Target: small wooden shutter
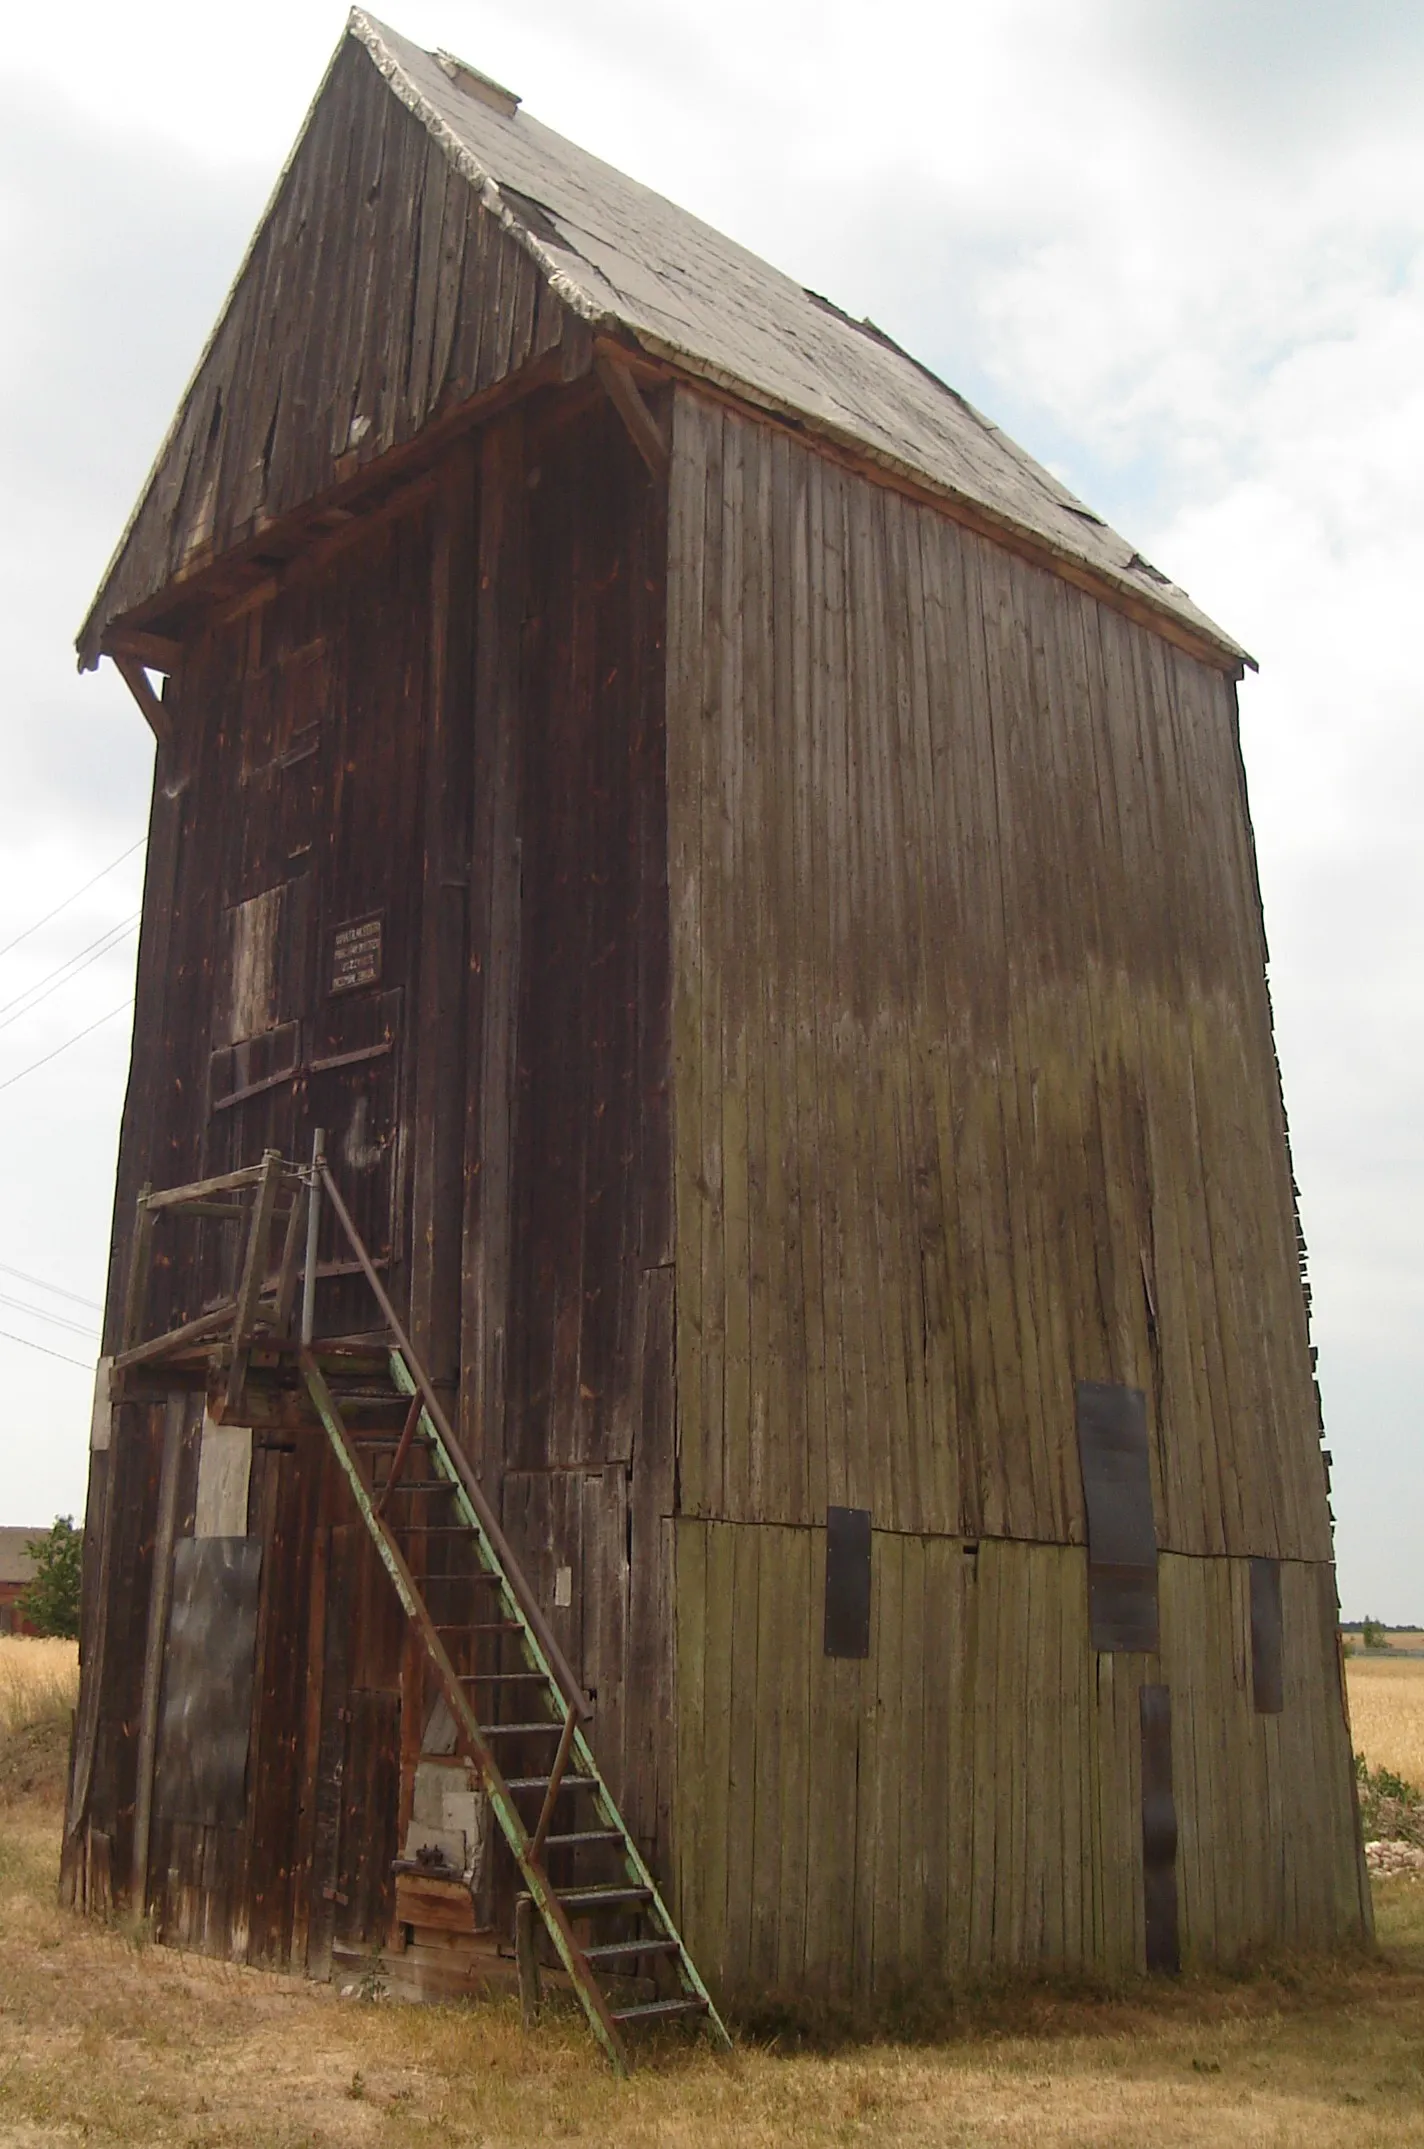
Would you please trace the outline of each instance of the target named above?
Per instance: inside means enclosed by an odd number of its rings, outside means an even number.
[[[1153,1653],[1158,1647],[1157,1549],[1148,1452],[1145,1396],[1141,1390],[1115,1384],[1079,1382],[1076,1389],[1077,1427],[1087,1523],[1091,1637],[1095,1650]]]
[[[1254,1557],[1250,1560],[1250,1596],[1252,1683],[1255,1712],[1275,1715],[1283,1710],[1283,1636],[1280,1562],[1274,1558]]]
[[[824,1653],[830,1657],[867,1658],[870,1652],[871,1577],[871,1512],[832,1506],[827,1509]]]
[[[1167,1685],[1143,1685],[1140,1691],[1141,1760],[1141,1791],[1146,1965],[1149,1971],[1177,1972],[1180,1964],[1176,1867],[1177,1831],[1172,1774],[1171,1697]]]

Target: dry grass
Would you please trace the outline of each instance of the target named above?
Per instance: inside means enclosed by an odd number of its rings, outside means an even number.
[[[1424,1886],[1395,1882],[1379,1898],[1384,1959],[1303,1963],[1237,1980],[1193,1979],[1096,2002],[1039,1989],[963,2009],[939,2042],[869,2044],[811,2056],[746,2043],[732,2063],[677,2045],[624,2086],[611,2081],[574,2020],[523,2034],[512,2003],[459,2011],[334,1999],[330,1990],[145,1946],[142,1934],[91,1927],[55,1906],[58,1813],[32,1800],[0,1814],[0,2142],[32,2148],[70,2142],[282,2149],[388,2144],[395,2149],[581,2141],[638,2149],[728,2149],[773,2144],[802,2149],[861,2143],[1034,2145],[1034,2149],[1127,2149],[1247,2143],[1304,2149],[1387,2149],[1424,2144]]]
[[[624,2086],[608,2077],[578,2022],[562,2018],[527,2036],[511,2003],[471,2009],[415,2009],[333,1997],[331,1990],[146,1946],[143,1932],[92,1927],[55,1905],[59,1812],[51,1797],[29,1795],[0,1809],[0,2144],[35,2149],[71,2142],[247,2149],[426,2149],[581,2141],[638,2149],[819,2149],[861,2143],[1034,2145],[1034,2149],[1177,2149],[1253,2143],[1292,2149],[1388,2149],[1424,2144],[1424,1882],[1385,1882],[1376,1895],[1381,1957],[1281,1964],[1238,1979],[1196,1978],[1096,1999],[1040,1988],[981,1998],[943,2020],[937,2040],[849,2045],[818,2055],[747,2041],[730,2064],[676,2044]],[[0,1643],[0,1750],[39,1720],[62,1725],[73,1697],[73,1661],[52,1644]]]
[[[19,1799],[55,1800],[62,1796],[68,1752],[70,1720],[77,1696],[78,1676],[77,1644],[69,1641],[0,1635],[0,1805]]]
[[[1372,1768],[1385,1767],[1424,1790],[1424,1659],[1360,1656],[1347,1659],[1346,1669],[1354,1749],[1363,1753]]]

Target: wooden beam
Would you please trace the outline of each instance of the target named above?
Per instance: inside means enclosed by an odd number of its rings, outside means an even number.
[[[670,461],[670,447],[662,431],[644,399],[620,349],[611,343],[601,341],[595,346],[594,369],[620,416],[637,451],[655,480],[661,482],[666,478]]]
[[[153,1795],[163,1663],[171,1601],[172,1568],[186,1402],[182,1391],[169,1394],[165,1409],[157,1523],[152,1563],[140,1711],[130,1898],[131,1913],[140,1921],[146,1914]]]
[[[172,727],[161,699],[155,694],[142,663],[135,657],[114,653],[112,658],[161,748],[170,742]]]
[[[115,628],[105,637],[104,652],[116,659],[120,657],[135,659],[140,665],[172,675],[177,670],[182,654],[182,644],[176,639],[136,629]]]

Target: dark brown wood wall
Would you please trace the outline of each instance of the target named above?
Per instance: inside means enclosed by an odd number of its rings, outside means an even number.
[[[479,199],[426,130],[391,93],[363,46],[349,39],[340,51],[180,411],[96,606],[90,635],[212,558],[216,558],[419,433],[429,421],[512,374],[560,342],[566,315],[527,252]]]
[[[665,1589],[673,1507],[668,969],[662,647],[665,564],[664,504],[611,408],[599,398],[578,420],[500,421],[487,434],[480,584],[485,605],[477,703],[475,992],[466,1287],[463,1417],[486,1484],[501,1494],[504,1525],[570,1659],[596,1698],[595,1749],[635,1829],[654,1854],[665,1848],[672,1658]],[[567,1568],[570,1604],[556,1604],[558,1571]]]
[[[1045,572],[764,426],[679,392],[670,510],[669,770],[676,1088],[679,1432],[686,1513],[807,1524],[833,1503],[873,1508],[878,1527],[1081,1543],[1085,1529],[1073,1426],[1075,1380],[1127,1382],[1148,1392],[1160,1542],[1182,1552],[1330,1559],[1330,1540],[1232,683]]]
[[[133,1193],[256,1161],[266,1146],[302,1158],[318,1125],[363,1233],[402,1302],[410,1292],[412,1146],[420,1023],[426,756],[433,630],[432,555],[448,563],[450,525],[469,527],[446,496],[378,527],[264,607],[207,629],[186,649],[172,745],[159,756],[131,1075],[123,1128],[106,1342],[114,1347]],[[246,1528],[262,1549],[245,1818],[219,1823],[172,1817],[156,1799],[148,1864],[148,1901],[163,1937],[252,1961],[329,1963],[334,1946],[383,1936],[398,1815],[402,1622],[387,1579],[353,1513],[321,1434],[255,1433]],[[86,1585],[85,1704],[94,1713],[86,1827],[103,1839],[104,1886],[123,1894],[131,1871],[141,1694],[166,1412],[157,1401],[115,1412],[111,1449],[95,1457],[90,1510],[105,1518]],[[151,1333],[191,1315],[225,1283],[234,1252],[218,1225],[160,1227],[147,1319]],[[334,934],[344,922],[376,916],[381,926],[380,974],[356,991],[332,991]],[[325,1333],[369,1329],[374,1311],[360,1280],[335,1274],[318,1289],[318,1326]],[[193,1405],[183,1431],[176,1537],[193,1535],[201,1408]],[[441,694],[470,696],[468,649],[450,662],[442,640]],[[469,457],[456,456],[444,494],[475,488]],[[97,1892],[76,1848],[67,1862],[77,1889]]]
[[[665,1855],[671,1770],[672,1305],[663,666],[665,508],[609,405],[588,388],[508,416],[447,454],[429,502],[378,522],[261,607],[210,627],[186,649],[172,745],[160,762],[132,1075],[122,1143],[110,1314],[120,1301],[133,1192],[256,1161],[266,1146],[302,1158],[320,1124],[336,1175],[439,1381],[466,1387],[463,1430],[569,1656],[594,1697],[598,1753],[649,1852]],[[147,1897],[162,1936],[242,1959],[326,1969],[336,1950],[384,1939],[403,1756],[419,1739],[400,1717],[422,1694],[392,1594],[317,1432],[256,1433],[246,1523],[262,1557],[245,1816],[201,1823],[154,1806]],[[109,1566],[87,1584],[94,1717],[84,1805],[108,1887],[122,1894],[130,1874],[153,1548],[159,1529],[165,1408],[158,1399],[119,1411],[112,1449],[95,1458],[96,1514],[113,1472]],[[224,1286],[234,1251],[210,1225],[160,1237],[147,1328],[174,1326]],[[336,928],[374,915],[381,921],[380,973],[357,991],[333,991]],[[320,1332],[367,1330],[375,1313],[360,1279],[335,1275],[318,1290]],[[175,1525],[179,1542],[194,1533],[201,1408],[183,1426]],[[76,1892],[99,1893],[70,1856]]]

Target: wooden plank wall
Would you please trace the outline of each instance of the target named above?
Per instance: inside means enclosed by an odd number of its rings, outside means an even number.
[[[391,93],[364,48],[353,38],[342,49],[160,457],[95,607],[95,628],[157,594],[171,578],[223,553],[420,431],[431,419],[507,377],[560,342],[565,314],[524,248],[489,214],[425,129]]]
[[[1248,1563],[1167,1555],[1160,1565],[1164,1637],[1161,1657],[1094,1655],[1089,1646],[1085,1554],[1075,1547],[874,1532],[871,1654],[865,1661],[827,1659],[822,1652],[824,1531],[684,1520],[677,1525],[679,1798],[675,1885],[684,1931],[703,1972],[723,1995],[811,1994],[851,2003],[979,1970],[1023,1966],[1131,1971],[1144,1968],[1138,1696],[1144,1682],[1171,1687],[1183,1963],[1226,1962],[1261,1944],[1318,1946],[1362,1931],[1365,1882],[1352,1820],[1350,1744],[1340,1696],[1331,1569],[1317,1562],[1284,1566],[1286,1701],[1280,1716],[1257,1715],[1251,1702]]]
[[[668,1518],[673,1508],[669,1021],[664,749],[663,607],[666,549],[663,503],[611,406],[598,391],[572,413],[555,402],[540,421],[514,412],[487,429],[480,573],[484,634],[477,695],[474,974],[462,1416],[484,1482],[571,1663],[597,1699],[592,1735],[602,1766],[648,1854],[665,1854],[671,1767],[671,1624],[667,1614]],[[555,1593],[567,1569],[567,1602]]]
[[[1179,1551],[1329,1559],[1330,1541],[1232,684],[1075,589],[772,429],[678,391],[669,517],[669,846],[674,966],[679,1456],[683,1511],[705,1517],[816,1523],[830,1503],[872,1508],[878,1527],[1081,1543],[1084,1519],[1073,1430],[1075,1379],[1130,1382],[1148,1393],[1159,1540]]]
[[[762,424],[678,390],[669,506],[668,755],[676,1199],[678,1886],[692,1945],[723,1990],[817,1988],[853,1998],[900,1978],[988,1963],[1141,1961],[1138,1689],[1163,1680],[1173,1691],[1184,1948],[1191,1959],[1227,1958],[1261,1939],[1330,1941],[1367,1923],[1334,1642],[1334,1571],[1232,683],[1068,585]],[[1161,1575],[1162,1658],[1095,1657],[1089,1647],[1074,1382],[1125,1382],[1146,1391]],[[823,1524],[828,1503],[870,1508],[875,1522],[874,1634],[866,1664],[822,1655]],[[1246,1556],[1283,1558],[1289,1630],[1285,1713],[1257,1718],[1247,1690]]]
[[[383,521],[317,573],[297,577],[265,608],[209,624],[187,648],[173,742],[160,761],[153,820],[163,845],[147,889],[132,1069],[121,1146],[106,1344],[115,1347],[134,1190],[145,1180],[168,1186],[257,1158],[269,1143],[290,1157],[309,1154],[313,1124],[325,1125],[332,1163],[399,1300],[410,1290],[409,1173],[421,962],[424,759],[432,614],[430,509]],[[242,1960],[324,1966],[334,1945],[383,1937],[398,1813],[400,1622],[395,1597],[363,1533],[354,1541],[349,1497],[320,1434],[258,1436],[252,1457],[247,1528],[263,1545],[246,1817],[239,1826],[202,1825],[155,1814],[148,1862],[149,1902],[163,1937]],[[99,1672],[88,1825],[104,1839],[112,1891],[122,1896],[131,1867],[137,1733],[163,1433],[162,1404],[124,1405],[93,1475],[113,1514],[103,1650],[85,1648]],[[154,1332],[192,1313],[212,1286],[219,1251],[182,1224],[161,1239],[147,1322]],[[255,1024],[254,1052],[296,1023],[290,1070],[228,1108],[216,1098],[229,1039]],[[340,921],[378,911],[382,919],[381,979],[367,992],[328,993],[331,933]],[[319,1289],[319,1325],[326,1332],[369,1328],[372,1302],[360,1281],[334,1279]],[[238,994],[233,974],[233,919],[254,904],[273,929],[248,987]],[[200,1408],[184,1428],[177,1535],[193,1532]],[[91,1641],[101,1625],[96,1571],[84,1612]],[[465,458],[458,479],[472,493],[476,478]]]

